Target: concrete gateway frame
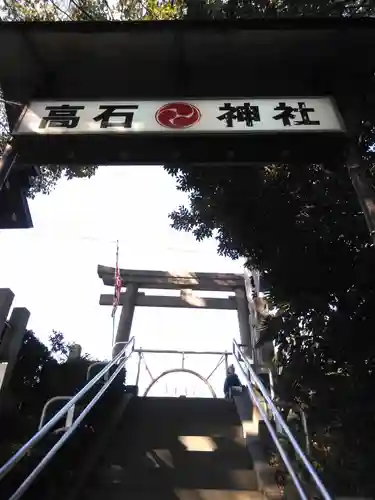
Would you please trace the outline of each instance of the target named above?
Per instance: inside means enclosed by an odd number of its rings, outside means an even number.
[[[339,124],[341,114],[348,129],[348,113],[352,111],[353,103],[362,92],[364,79],[372,73],[375,44],[374,19],[332,19],[256,19],[244,21],[208,21],[0,23],[0,79],[15,147],[24,165],[146,164],[169,164],[177,162],[212,165],[278,161],[282,158],[342,163],[348,136],[343,123]],[[159,116],[164,106],[183,102],[193,110],[212,106],[214,128],[209,125],[207,112],[203,110],[201,126],[157,129],[156,122],[165,126],[165,115]],[[122,107],[124,121],[121,131],[99,125],[95,118],[104,115],[106,124],[115,105]],[[63,112],[71,112],[69,126],[56,123],[49,127],[51,107],[68,106]],[[274,117],[294,108],[296,120],[289,122]],[[336,127],[326,122],[321,110],[338,115]],[[229,112],[236,123],[219,121],[220,113]],[[134,128],[130,122],[135,105],[140,117]],[[72,106],[77,109],[80,125],[75,124]],[[329,104],[327,99],[335,100],[339,110]],[[267,111],[267,100],[271,103],[273,115]],[[157,121],[152,119],[159,112]]]
[[[0,22],[0,81],[13,140],[0,162],[0,191],[6,183],[9,172],[33,165],[100,165],[185,164],[217,167],[224,165],[254,167],[258,164],[288,162],[328,163],[331,171],[339,169],[346,164],[375,243],[375,215],[371,209],[374,197],[369,186],[360,175],[358,144],[361,109],[366,106],[364,89],[370,85],[375,67],[375,19],[332,18],[259,19],[226,21],[59,22]]]
[[[360,169],[361,159],[358,147],[361,111],[366,106],[364,89],[370,86],[375,67],[375,19],[367,18],[330,18],[263,19],[211,21],[71,22],[0,22],[0,81],[12,138],[0,162],[0,191],[6,183],[9,174],[34,165],[100,165],[185,164],[218,167],[222,165],[255,167],[266,163],[293,162],[328,163],[330,171],[340,169],[345,163],[365,215],[370,234],[375,244],[375,215],[372,210],[375,198]]]

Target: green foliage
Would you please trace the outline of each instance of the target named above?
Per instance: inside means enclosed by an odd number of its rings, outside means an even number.
[[[31,0],[27,2],[21,2],[14,0],[4,0],[3,5],[3,12],[2,19],[8,21],[20,21],[27,20],[34,21],[38,20],[47,21],[51,21],[55,20],[55,8],[53,2],[48,2],[41,0]]]
[[[109,6],[105,0],[69,0],[69,2],[63,2],[60,0],[30,0],[23,2],[16,0],[4,0],[2,11],[2,19],[8,21],[42,21],[93,20],[104,20],[108,19],[110,10]]]
[[[281,164],[193,168],[188,165],[172,165],[164,167],[176,180],[178,189],[189,195],[188,205],[177,208],[171,215],[173,229],[191,232],[199,242],[208,237],[216,237],[219,254],[235,259],[243,256],[248,267],[260,270],[268,288],[268,297],[272,305],[284,307],[276,317],[261,315],[261,334],[258,347],[273,339],[278,343],[277,363],[283,370],[275,389],[282,400],[305,404],[313,443],[312,459],[319,467],[329,488],[337,495],[371,496],[375,494],[375,482],[369,462],[372,455],[371,444],[375,433],[373,422],[375,403],[370,396],[375,380],[375,340],[373,336],[375,325],[374,253],[364,219],[344,165],[330,164]],[[315,2],[308,4],[293,2],[266,4],[228,1],[220,7],[195,3],[187,8],[189,17],[240,18],[265,16],[304,15],[320,12],[325,15],[367,15],[375,11],[373,4]],[[367,145],[375,142],[374,127],[375,119],[374,108],[370,104],[362,112],[363,133],[362,156],[368,173],[373,174],[373,160],[367,153]],[[373,95],[367,95],[368,102],[373,102]]]
[[[164,0],[160,1],[152,0],[118,0],[114,2],[106,0],[69,0],[69,2],[63,2],[60,0],[29,0],[25,3],[18,0],[4,0],[2,10],[2,19],[8,21],[77,21],[150,20],[167,20],[178,19],[183,16],[185,4],[182,0]]]
[[[17,402],[21,414],[30,413],[30,408],[35,407],[40,409],[46,396],[47,400],[49,395],[41,394],[40,387],[42,373],[49,363],[55,364],[55,362],[50,356],[49,350],[43,343],[39,341],[31,331],[27,331],[19,355],[13,374],[11,382],[11,389]]]
[[[61,178],[71,179],[76,178],[90,178],[95,174],[97,167],[93,166],[85,166],[77,167],[48,165],[40,167],[40,175],[32,178],[31,181],[31,185],[28,194],[29,198],[34,198],[38,193],[49,194],[55,187],[58,182]]]
[[[70,0],[69,4],[69,16],[71,20],[86,21],[94,20],[101,21],[109,20],[113,19],[114,14],[107,0]]]
[[[67,358],[70,344],[66,342],[62,333],[55,330],[49,338],[49,348],[37,339],[32,331],[27,331],[20,351],[11,382],[10,389],[16,405],[16,410],[6,422],[3,415],[0,425],[8,430],[0,435],[0,465],[7,461],[37,430],[43,406],[52,397],[59,395],[67,396],[73,395],[85,384],[87,369],[91,362],[87,355],[80,359],[63,362]],[[61,498],[61,492],[71,484],[72,480],[80,471],[79,467],[87,457],[88,447],[94,444],[93,434],[102,428],[103,419],[108,418],[108,407],[112,407],[120,399],[122,385],[119,389],[115,400],[112,386],[79,427],[74,438],[69,440],[51,461],[28,492],[31,498],[45,497],[50,498]],[[1,483],[2,498],[10,498],[14,491],[35,468],[46,454],[61,436],[60,433],[49,432],[21,461]]]
[[[262,167],[237,168],[233,166],[216,168],[180,167],[165,167],[175,177],[179,189],[189,193],[190,207],[181,207],[171,214],[173,228],[192,232],[198,240],[214,235],[218,242],[219,253],[235,258],[242,256],[247,259],[247,265],[262,270],[269,287],[270,296],[277,303],[288,303],[289,307],[278,320],[279,324],[272,332],[281,347],[279,356],[284,369],[277,388],[283,400],[304,402],[309,410],[309,421],[317,441],[317,447],[331,452],[318,453],[320,462],[324,458],[326,479],[344,494],[368,494],[373,474],[368,469],[366,478],[361,461],[354,458],[369,456],[369,436],[375,433],[369,416],[375,414],[375,404],[369,397],[374,381],[375,344],[373,333],[375,326],[375,294],[372,277],[375,270],[375,261],[364,219],[346,173],[318,165],[291,165],[283,164]],[[352,482],[348,481],[347,466],[352,472]],[[360,474],[361,481],[353,481]]]
[[[180,19],[183,14],[184,4],[182,0],[178,0],[164,1],[160,2],[157,0],[147,0],[144,20],[169,20]]]
[[[213,0],[205,2],[201,0],[187,0],[187,18],[202,19],[206,18],[219,20],[224,19],[233,20],[238,19],[292,17],[334,16],[357,17],[369,16],[373,14],[375,5],[373,0],[365,1],[340,1],[314,0],[310,2],[298,0],[278,0],[271,2],[260,0],[256,1],[244,0],[229,0],[226,2]]]
[[[13,398],[18,409],[17,413],[12,417],[12,429],[15,433],[5,437],[11,441],[16,438],[22,441],[34,433],[38,424],[42,409],[47,400],[57,395],[72,395],[85,384],[87,367],[92,362],[87,355],[77,360],[66,362],[69,352],[70,344],[66,342],[62,333],[54,331],[49,338],[49,348],[36,337],[32,331],[27,331],[14,370],[10,386]]]
[[[71,345],[71,344],[65,342],[63,333],[53,330],[52,334],[49,336],[50,354],[55,357],[59,361],[66,361],[68,357]]]

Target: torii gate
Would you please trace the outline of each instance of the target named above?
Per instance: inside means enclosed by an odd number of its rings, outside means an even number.
[[[135,306],[146,307],[165,307],[237,310],[241,343],[244,347],[244,351],[260,371],[265,362],[264,356],[266,349],[260,350],[254,348],[258,338],[257,319],[255,305],[253,299],[253,290],[258,295],[260,291],[260,282],[258,273],[254,271],[251,274],[253,278],[253,285],[250,284],[250,274],[246,269],[245,274],[196,272],[180,273],[172,273],[164,271],[136,270],[120,269],[121,279],[126,288],[125,292],[120,294],[121,313],[115,341],[118,345],[113,352],[115,356],[121,348],[122,344],[130,339]],[[114,288],[115,274],[115,268],[98,265],[98,274],[104,285]],[[155,295],[139,291],[141,289],[153,289],[180,290],[180,297]],[[201,297],[194,295],[194,291],[227,292],[233,294],[225,298]],[[100,305],[112,306],[113,298],[113,293],[100,295]]]

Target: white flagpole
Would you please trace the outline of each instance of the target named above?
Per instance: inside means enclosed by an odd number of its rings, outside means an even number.
[[[117,299],[117,271],[119,268],[119,242],[117,239],[116,246],[116,257],[115,276],[114,295],[114,303],[112,311],[112,318],[113,322],[112,329],[112,350],[115,342],[115,317],[118,303],[117,305]]]

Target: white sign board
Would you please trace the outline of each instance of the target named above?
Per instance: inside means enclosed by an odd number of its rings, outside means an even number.
[[[111,134],[148,133],[163,134],[167,133],[190,134],[270,133],[301,132],[342,132],[344,128],[339,114],[331,98],[302,98],[242,99],[146,101],[33,101],[26,110],[14,131],[14,135],[29,134],[49,135],[54,134]]]

